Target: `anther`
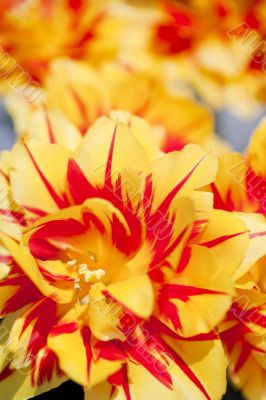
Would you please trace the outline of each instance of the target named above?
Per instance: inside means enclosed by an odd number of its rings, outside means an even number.
[[[75,279],[74,284],[74,288],[76,291],[80,291],[81,290],[80,283],[80,279]]]
[[[84,275],[85,281],[88,282],[92,281],[94,279],[92,279],[95,274],[94,271],[91,271],[87,270]]]
[[[86,305],[89,304],[90,300],[90,296],[88,295],[84,296],[80,301],[81,306],[82,305]]]
[[[97,269],[99,270],[92,271],[88,270],[84,273],[84,277],[86,282],[91,282],[100,281],[102,277],[106,275],[106,272],[102,269]]]
[[[106,275],[106,271],[102,269],[99,269],[95,271],[95,273],[97,280],[102,280],[100,279]]]
[[[66,263],[70,266],[75,266],[77,262],[77,260],[75,259],[73,259],[69,261]]]
[[[79,269],[79,273],[81,274],[85,274],[88,269],[88,265],[86,264],[80,264]]]

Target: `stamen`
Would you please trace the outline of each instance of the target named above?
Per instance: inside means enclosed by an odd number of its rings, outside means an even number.
[[[86,282],[91,282],[95,279],[92,278],[95,276],[95,272],[93,271],[87,270],[85,273],[84,277]]]
[[[74,288],[76,291],[80,291],[81,290],[80,283],[80,279],[75,279],[74,284]]]
[[[77,260],[75,259],[73,259],[69,261],[66,263],[70,266],[75,266],[77,262]]]
[[[88,295],[84,296],[80,301],[81,306],[82,305],[86,305],[89,304],[90,300],[90,296]]]
[[[95,282],[96,280],[100,281],[102,277],[106,275],[106,273],[103,269],[99,269],[94,271],[87,270],[84,275],[85,281],[88,282]]]
[[[88,265],[86,264],[80,264],[79,273],[81,274],[85,274],[86,273],[88,269]]]
[[[95,271],[96,278],[99,280],[106,275],[106,271],[102,269],[99,269]]]

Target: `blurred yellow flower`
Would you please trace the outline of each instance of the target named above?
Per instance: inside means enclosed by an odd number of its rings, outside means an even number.
[[[266,11],[266,1],[262,0],[256,2],[232,0],[185,1],[175,1],[151,2],[150,10],[154,9],[158,10],[158,15],[150,25],[150,31],[148,36],[144,27],[142,41],[146,41],[146,47],[140,43],[137,49],[130,49],[127,53],[127,60],[139,68],[157,69],[158,73],[170,77],[174,81],[188,84],[206,101],[213,107],[218,109],[225,108],[243,117],[253,116],[261,110],[261,105],[265,105],[266,71],[266,58],[265,47],[266,27],[265,23]]]
[[[1,48],[0,61],[1,78],[11,86],[19,87],[27,78],[41,83],[45,76],[50,62],[57,57],[68,56],[74,59],[88,59],[92,62],[98,63],[104,60],[115,57],[117,44],[112,34],[116,35],[115,31],[120,23],[110,17],[109,2],[105,0],[18,0],[13,2],[7,1],[1,2],[0,33],[0,44]]]
[[[167,152],[180,149],[189,143],[199,144],[220,154],[228,152],[230,147],[214,134],[214,122],[211,112],[201,104],[196,102],[187,90],[168,85],[162,78],[155,77],[152,73],[136,71],[118,63],[104,63],[100,68],[96,69],[85,64],[72,61],[68,59],[61,59],[51,63],[48,74],[44,82],[42,96],[38,102],[26,102],[18,96],[14,94],[9,95],[6,100],[7,108],[12,115],[17,133],[21,135],[25,133],[27,137],[42,136],[47,137],[47,131],[44,132],[38,128],[39,122],[44,119],[44,105],[47,110],[50,121],[56,131],[56,122],[55,115],[67,118],[74,126],[76,130],[76,136],[80,137],[85,134],[97,117],[108,114],[114,110],[122,110],[144,118],[151,124],[155,139],[163,151]],[[45,124],[40,124],[45,128]]]

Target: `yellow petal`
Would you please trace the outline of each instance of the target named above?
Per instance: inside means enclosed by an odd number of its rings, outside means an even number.
[[[229,273],[232,276],[240,265],[246,253],[249,241],[246,224],[235,214],[220,210],[213,210],[210,216],[210,218],[206,227],[200,236],[198,243],[207,247],[217,256],[217,262],[223,266],[225,273]]]
[[[0,391],[5,394],[5,400],[28,400],[29,398],[37,396],[45,392],[49,391],[63,383],[67,378],[63,376],[59,377],[53,374],[52,378],[49,383],[47,381],[39,386],[32,386],[32,377],[28,369],[24,370],[16,370],[14,369],[12,374],[8,376],[0,382]],[[1,325],[0,346],[0,372],[2,373],[10,360],[13,359],[16,365],[16,359],[14,359],[14,355],[7,354],[7,349],[11,343],[9,334],[15,319],[18,315],[14,314],[12,316],[5,318]],[[20,354],[23,347],[20,347]]]
[[[91,329],[94,336],[98,339],[103,341],[114,340],[114,339],[125,340],[125,338],[119,328],[120,322],[119,317],[121,316],[122,310],[120,306],[111,302],[101,293],[105,288],[104,284],[99,283],[93,285],[89,293],[90,298],[89,311],[89,320]]]
[[[149,173],[149,162],[144,150],[131,133],[129,127],[124,124],[102,117],[94,124],[85,137],[81,145],[73,155],[74,160],[77,162],[90,182],[95,186],[103,186],[107,166],[111,169],[109,178],[114,182],[119,173],[123,173],[123,170],[132,169],[141,172]],[[113,141],[114,149],[112,160],[108,160],[110,152]],[[125,184],[123,180],[122,185]]]
[[[1,238],[4,244],[14,259],[27,276],[44,295],[52,298],[56,301],[60,303],[66,303],[71,302],[74,294],[72,289],[61,289],[51,284],[46,280],[44,278],[40,272],[38,267],[34,258],[30,253],[29,249],[21,245],[17,244],[17,242],[1,233]]]
[[[132,133],[138,142],[144,149],[150,161],[154,160],[158,158],[164,154],[160,150],[158,145],[155,139],[155,132],[152,128],[150,124],[144,119],[123,111],[111,111],[109,115],[114,120],[118,120],[123,123],[127,124],[129,126]]]
[[[265,217],[261,214],[241,213],[237,213],[237,215],[240,219],[244,221],[250,233],[250,237],[249,244],[247,251],[243,260],[241,264],[237,270],[234,275],[234,279],[236,280],[243,276],[250,268],[254,264],[261,258],[265,255],[266,251],[266,221]]]
[[[188,264],[182,273],[178,274],[171,280],[171,284],[184,285],[185,289],[187,286],[187,294],[188,298],[185,300],[173,299],[170,301],[176,305],[182,329],[182,335],[187,336],[191,336],[203,333],[208,333],[223,319],[231,304],[233,292],[234,294],[232,276],[226,273],[222,264],[218,264],[216,258],[209,249],[199,246],[192,246],[191,256]],[[192,287],[191,291],[193,294],[193,287],[200,293],[190,295],[190,287]]]
[[[89,368],[88,367],[87,357],[83,339],[78,328],[75,332],[53,336],[50,335],[48,339],[48,347],[54,351],[58,356],[60,368],[64,371],[69,378],[82,385],[87,387],[96,385],[105,380],[119,369],[121,364],[120,362],[112,362],[102,359],[98,361],[91,360]],[[75,349],[75,351],[69,351],[69,349]]]
[[[142,318],[148,318],[151,314],[153,310],[154,304],[154,295],[152,285],[150,280],[147,275],[141,275],[126,280],[117,282],[112,284],[107,287],[107,292],[116,300],[123,306],[123,305],[138,316]]]
[[[13,170],[11,174],[11,180],[12,192],[15,200],[18,204],[29,207],[42,210],[48,212],[55,212],[58,208],[67,206],[67,202],[64,198],[66,175],[67,167],[71,152],[65,148],[53,144],[42,144],[32,140],[29,144],[20,144],[16,145],[12,154],[12,166]]]
[[[89,383],[88,368],[86,350],[79,328],[75,332],[53,336],[50,335],[48,338],[48,346],[51,350],[55,352],[58,358],[59,362],[60,369],[70,378],[76,382],[82,385],[88,385]],[[71,348],[74,351],[70,351]]]
[[[49,108],[58,108],[63,111],[64,115],[77,127],[83,130],[89,127],[94,121],[98,117],[99,113],[104,111],[108,103],[108,97],[106,94],[104,83],[101,79],[97,71],[87,64],[81,63],[66,58],[54,60],[51,64],[50,70],[45,82],[45,91],[47,95],[47,101]]]
[[[82,139],[81,133],[67,120],[63,114],[56,110],[50,110],[46,111],[42,109],[33,112],[30,119],[25,137],[27,140],[34,139],[38,140],[40,144],[41,143],[55,143],[59,145],[67,148],[73,151],[77,148],[80,143]]]
[[[265,160],[266,142],[266,117],[260,123],[253,134],[250,141],[248,149],[248,161],[250,162],[251,166],[258,175],[264,177],[266,176],[266,164]]]
[[[154,204],[159,205],[168,193],[178,187],[177,195],[178,197],[187,196],[193,191],[211,183],[214,179],[217,171],[217,161],[215,156],[211,154],[207,154],[202,148],[196,145],[187,145],[184,149],[178,152],[172,152],[153,162],[152,167],[153,178],[155,186]],[[164,175],[165,179],[160,178]]]
[[[167,340],[168,343],[174,350],[184,361],[200,382],[211,400],[220,400],[226,388],[226,369],[224,353],[220,340],[214,341],[199,342],[191,341],[190,342]],[[128,363],[130,390],[133,399],[138,398],[154,398],[157,400],[173,400],[177,399],[184,400],[189,400],[192,398],[196,400],[206,400],[206,396],[202,392],[191,380],[185,372],[170,359],[170,366],[167,372],[171,375],[173,386],[172,390],[161,384],[156,378],[140,365],[133,363]]]

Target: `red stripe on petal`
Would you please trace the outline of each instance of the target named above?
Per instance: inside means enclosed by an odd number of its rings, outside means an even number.
[[[57,260],[59,259],[61,254],[61,250],[49,243],[47,240],[43,239],[30,239],[29,242],[29,246],[31,254],[36,258],[43,261],[48,260]]]
[[[10,183],[10,179],[8,175],[0,168],[0,174],[6,179],[8,183]]]
[[[122,368],[108,378],[108,381],[111,385],[122,386],[123,390],[124,390],[125,398],[127,400],[131,400],[130,390],[129,385],[127,369],[127,365],[125,364],[123,364]]]
[[[145,324],[145,327],[150,331],[156,332],[158,335],[162,333],[165,334],[170,337],[183,341],[207,341],[220,340],[220,337],[218,333],[214,330],[205,334],[200,334],[189,337],[184,337],[179,335],[175,332],[173,331],[159,319],[155,317],[151,317],[148,323]]]
[[[104,186],[110,188],[108,189],[113,189],[112,180],[112,170],[113,158],[115,141],[117,130],[117,123],[116,125],[113,134],[111,143],[108,154],[106,167],[105,174],[105,179]]]
[[[10,363],[9,366],[8,364],[0,374],[0,382],[6,379],[10,376],[11,376],[14,371],[15,370],[10,369]]]
[[[69,276],[65,275],[54,274],[38,265],[38,267],[41,273],[44,277],[44,278],[53,283],[57,283],[58,281],[62,281],[73,282],[74,280],[75,279]]]
[[[36,208],[25,206],[23,206],[23,208],[32,213],[37,215],[39,217],[43,217],[48,215],[48,213],[42,210]]]
[[[263,354],[265,354],[266,356],[266,350],[259,348],[253,345],[250,345],[251,349],[255,351],[256,352]]]
[[[97,195],[97,189],[93,186],[90,183],[85,176],[77,163],[72,159],[69,160],[67,176],[70,192],[75,204],[82,204],[86,199],[98,196]]]
[[[0,282],[0,287],[16,286],[18,287],[16,292],[13,296],[9,298],[0,311],[2,317],[14,312],[28,304],[40,300],[41,294],[39,291],[28,278],[26,275],[21,275],[19,276],[10,277]]]
[[[99,232],[103,235],[104,235],[106,230],[104,225],[102,222],[97,216],[92,213],[88,211],[85,211],[83,214],[83,221],[86,228],[87,229],[88,229],[92,226],[90,225],[93,224]]]
[[[180,331],[182,331],[182,326],[178,313],[178,309],[176,305],[168,301],[162,301],[158,300],[158,304],[161,312],[164,317],[167,320],[171,321],[175,330]]]
[[[171,376],[167,370],[167,365],[159,359],[153,355],[151,351],[148,347],[145,350],[143,344],[143,349],[140,349],[141,344],[136,343],[136,348],[131,348],[129,351],[130,356],[136,361],[140,364],[156,378],[160,382],[165,386],[171,390],[172,390],[172,380]],[[154,336],[151,338],[154,340]]]
[[[77,106],[79,112],[84,122],[83,123],[81,127],[80,126],[81,133],[85,133],[90,124],[90,121],[86,105],[81,98],[75,89],[69,84],[68,87],[69,85],[70,92]]]
[[[46,108],[44,108],[45,118],[47,126],[47,128],[49,139],[51,144],[55,144],[56,142],[55,136],[53,130],[51,122]]]
[[[206,157],[206,153],[193,167],[187,174],[174,188],[167,196],[161,204],[158,209],[159,210],[164,213],[167,211],[170,205],[174,198],[177,194],[182,188],[186,183],[195,171],[197,168],[205,158]]]
[[[20,337],[27,328],[31,323],[35,319],[41,316],[49,314],[49,318],[42,318],[42,321],[45,326],[45,322],[48,322],[47,323],[51,320],[51,316],[55,315],[56,309],[56,305],[53,301],[48,298],[44,298],[38,303],[33,305],[30,310],[28,314],[24,317],[24,323],[22,328]]]
[[[82,8],[83,4],[83,0],[68,0],[68,4],[70,8],[76,11],[78,11]]]
[[[251,233],[249,234],[249,238],[252,239],[259,237],[264,236],[266,235],[266,231],[261,231],[263,232],[257,232]]]
[[[204,219],[200,220],[198,220],[194,222],[192,226],[192,230],[189,238],[188,241],[190,241],[192,240],[203,231],[208,222],[208,220]]]
[[[154,192],[153,187],[152,176],[150,175],[148,175],[145,180],[145,188],[143,198],[143,207],[145,214],[145,219],[147,220],[149,216],[150,215],[154,197]]]
[[[187,232],[187,228],[185,228],[174,241],[164,252],[160,254],[158,258],[156,258],[156,264],[157,264],[164,260],[171,255],[171,254],[180,243],[181,241],[184,237],[186,232]]]
[[[242,231],[244,232],[240,232],[233,234],[229,235],[225,235],[214,239],[213,240],[202,243],[200,244],[208,248],[216,247],[215,246],[225,242],[226,241],[231,239],[242,235],[248,232],[246,231]]]
[[[11,262],[12,261],[12,257],[7,255],[1,255],[0,253],[0,262],[7,264]]]
[[[120,360],[124,360],[128,358],[127,357],[126,353],[119,347],[119,341],[117,344],[113,341],[105,342],[98,341],[94,346],[94,353],[96,354],[97,360],[101,358],[103,358],[112,361]]]
[[[204,387],[200,381],[194,373],[179,355],[165,342],[161,339],[159,339],[161,344],[164,346],[166,352],[170,355],[172,359],[175,363],[195,385],[204,395],[206,399],[211,400],[211,398]]]
[[[177,272],[180,273],[184,271],[188,264],[191,257],[191,248],[189,247],[185,247],[184,249],[181,257],[177,268]]]
[[[82,337],[86,352],[87,364],[87,369],[88,377],[90,374],[90,370],[92,359],[91,340],[91,332],[88,326],[84,326],[82,329],[81,333]]]
[[[250,323],[266,328],[266,315],[261,314],[260,311],[259,307],[256,307],[248,310],[244,310],[240,308],[241,312],[240,317],[242,321],[246,323]],[[234,311],[236,311],[236,307],[234,307]]]
[[[31,152],[29,148],[25,142],[23,142],[25,148],[37,172],[44,185],[52,198],[56,204],[60,209],[65,208],[69,206],[69,203],[65,198],[63,199],[58,195],[51,184],[45,176],[38,165]]]
[[[63,372],[61,370],[60,372],[59,363],[57,357],[54,352],[53,352],[49,349],[46,347],[42,356],[41,360],[40,360],[37,373],[38,375],[37,385],[41,385],[47,382],[51,381],[54,373],[58,376],[63,376]],[[32,382],[35,383],[34,380],[35,373],[32,377]]]
[[[32,239],[50,239],[59,240],[76,235],[80,235],[84,234],[86,230],[84,225],[80,222],[74,219],[70,218],[69,219],[59,220],[55,220],[47,222],[40,227],[32,236]]]
[[[233,210],[227,210],[226,205],[221,196],[215,183],[211,183],[211,186],[210,184],[214,197],[214,207],[215,209],[219,209],[224,210],[231,211]]]
[[[251,353],[251,349],[249,345],[248,344],[244,342],[242,348],[241,354],[236,364],[233,372],[234,372],[236,375],[239,371],[247,361]]]
[[[226,293],[213,290],[185,285],[171,284],[166,284],[162,287],[161,294],[162,298],[177,298],[183,301],[188,301],[189,297],[194,296],[210,294],[211,295],[216,294],[223,295]]]
[[[16,223],[22,226],[27,226],[27,222],[26,222],[24,214],[21,213],[17,211],[13,211],[5,209],[0,209],[0,214],[11,219],[13,223]]]
[[[70,322],[68,323],[63,323],[59,324],[54,327],[53,328],[50,333],[51,336],[58,336],[63,334],[67,334],[74,333],[79,327],[80,326],[76,323],[78,322]]]

